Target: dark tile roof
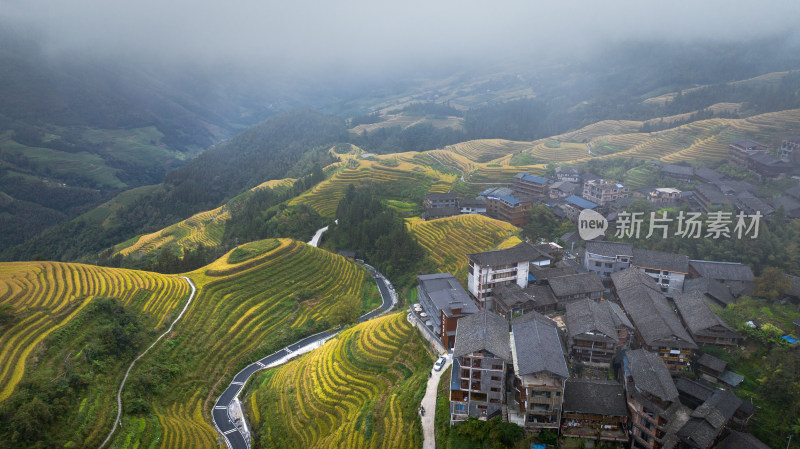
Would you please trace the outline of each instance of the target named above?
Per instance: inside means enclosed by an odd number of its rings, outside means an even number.
[[[483,350],[489,351],[499,358],[511,362],[511,352],[509,342],[509,330],[508,321],[501,316],[491,312],[482,311],[459,319],[457,323],[456,338],[453,354],[457,357]]]
[[[643,349],[629,350],[624,352],[625,367],[626,373],[630,374],[637,390],[650,394],[657,397],[666,402],[672,402],[678,399],[679,395],[671,376],[664,362],[657,354],[649,352]]]
[[[776,199],[769,201],[776,210],[782,206],[787,213],[787,215],[790,215],[790,212],[800,209],[800,201],[785,195],[784,195]]]
[[[625,269],[611,274],[611,279],[617,294],[627,289],[642,286],[654,291],[660,293],[661,291],[654,279],[637,269]]]
[[[694,170],[694,174],[695,178],[709,182],[714,181],[722,180],[724,176],[720,173],[712,169],[705,167],[699,167]]]
[[[559,181],[550,185],[549,190],[557,190],[566,193],[574,193],[579,186],[578,184],[572,182],[564,181]]]
[[[638,249],[634,248],[632,264],[637,267],[663,270],[672,272],[688,274],[688,256],[677,254],[657,251]]]
[[[751,281],[753,278],[753,273],[749,266],[745,264],[730,262],[724,262],[697,260],[690,260],[688,265],[698,272],[700,276],[720,280]]]
[[[715,449],[769,449],[769,446],[760,441],[754,436],[750,434],[738,432],[731,429],[729,435],[716,445]]]
[[[680,395],[687,397],[704,402],[710,398],[715,393],[715,388],[711,386],[690,379],[682,376],[676,378],[675,385]]]
[[[752,160],[764,165],[776,167],[781,168],[787,168],[791,166],[788,163],[772,156],[767,153],[763,152],[759,152],[749,156]]]
[[[694,168],[685,166],[670,164],[666,164],[661,167],[661,173],[670,176],[691,177],[694,173]]]
[[[790,188],[785,191],[785,194],[796,199],[800,199],[800,184],[797,184]]]
[[[619,306],[609,301],[603,301],[597,302],[589,299],[585,299],[576,302],[568,303],[566,306],[565,321],[570,339],[589,332],[600,333],[614,342],[618,341],[616,329],[620,325],[633,329],[633,326],[621,310]]]
[[[599,206],[595,203],[585,199],[579,196],[572,195],[564,199],[565,202],[573,205],[578,207],[582,209],[594,209]]]
[[[721,327],[732,333],[732,329],[712,311],[705,298],[705,295],[695,289],[693,291],[678,293],[674,299],[677,308],[687,326],[694,335],[703,334],[709,329],[715,327]]]
[[[588,241],[586,244],[586,250],[590,253],[608,257],[615,257],[619,255],[626,256],[632,256],[633,252],[633,245],[630,243],[601,241]]]
[[[739,138],[741,139],[736,139],[731,141],[731,145],[736,145],[746,149],[751,149],[760,146],[764,146],[764,145],[753,140],[744,138]]]
[[[427,208],[423,214],[422,218],[427,220],[430,219],[450,217],[456,215],[460,215],[460,208],[456,207],[439,207],[437,208]]]
[[[742,401],[728,390],[716,390],[709,399],[691,412],[689,421],[677,432],[679,438],[690,446],[704,448],[709,447],[721,432],[726,423],[730,420]]]
[[[493,289],[493,296],[504,304],[508,308],[530,301],[532,301],[536,308],[546,307],[558,303],[549,287],[534,285],[523,289],[516,284],[511,283],[498,286]]]
[[[619,382],[606,380],[568,379],[565,384],[564,399],[562,410],[568,413],[578,413],[609,416],[628,416],[628,411],[625,399],[624,388]]]
[[[534,312],[515,319],[511,323],[514,345],[514,365],[515,373],[520,376],[541,372],[547,372],[569,379],[569,372],[566,362],[557,326],[554,322]]]
[[[533,265],[535,266],[531,266],[530,274],[538,281],[544,281],[555,277],[564,276],[577,273],[577,267],[574,266],[566,267],[544,268]]]
[[[497,197],[509,195],[513,193],[513,189],[506,187],[491,187],[481,192],[479,196],[490,197]]]
[[[587,273],[574,274],[550,278],[548,280],[549,285],[556,297],[560,297],[601,292],[605,290],[601,280],[596,273],[589,272]]]
[[[791,275],[785,275],[789,282],[789,287],[785,294],[796,297],[800,298],[800,277]]]
[[[439,311],[444,311],[447,316],[453,316],[452,309],[461,309],[460,314],[471,314],[479,311],[469,295],[464,289],[454,276],[448,273],[439,273],[435,274],[421,275],[417,277],[419,286],[428,296]]]
[[[727,368],[727,362],[714,356],[710,354],[704,353],[699,358],[697,362],[699,366],[704,366],[721,373]]]
[[[463,208],[466,207],[486,207],[488,202],[484,199],[462,199],[464,200],[459,200],[459,207]]]
[[[425,199],[436,200],[456,200],[457,198],[457,194],[455,193],[431,193],[426,195]]]
[[[722,283],[714,279],[702,277],[692,279],[687,279],[684,284],[684,292],[687,292],[696,290],[717,301],[725,305],[733,303],[735,299],[731,293],[729,287]]]
[[[732,387],[737,387],[744,381],[744,377],[737,373],[728,370],[718,377],[720,381]]]
[[[555,170],[556,173],[578,175],[582,172],[581,171],[580,169],[576,167],[563,166],[561,167],[556,167]]]
[[[617,294],[623,308],[647,345],[652,346],[669,346],[674,347],[696,349],[697,345],[681,324],[678,318],[669,305],[665,296],[659,291],[653,290],[644,285],[630,287],[622,290],[617,289]],[[652,283],[654,281],[648,277]]]
[[[798,319],[793,320],[793,324],[797,325],[795,326],[800,326],[800,318],[796,318]]]
[[[524,262],[529,262],[540,259],[544,257],[549,258],[550,256],[525,241],[513,247],[506,249],[483,252],[482,253],[468,254],[467,257],[472,261],[482,266],[493,266]]]

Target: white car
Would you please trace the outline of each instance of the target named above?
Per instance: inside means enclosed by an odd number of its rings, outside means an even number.
[[[442,356],[443,357],[439,357],[439,358],[434,365],[434,369],[435,371],[439,371],[443,368],[446,363],[446,358]]]

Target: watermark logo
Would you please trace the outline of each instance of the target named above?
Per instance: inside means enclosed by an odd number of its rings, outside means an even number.
[[[609,225],[607,219],[599,213],[588,209],[583,209],[578,218],[578,229],[580,237],[584,240],[591,240],[604,235]]]

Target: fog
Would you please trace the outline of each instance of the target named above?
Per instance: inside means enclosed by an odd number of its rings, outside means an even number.
[[[351,0],[335,2],[301,0],[296,2],[244,0],[229,2],[198,0],[144,0],[132,1],[82,0],[3,0],[0,4],[0,21],[38,38],[49,55],[71,54],[173,63],[249,66],[289,72],[364,71],[386,71],[418,65],[431,67],[457,62],[477,65],[482,61],[543,55],[555,57],[592,53],[601,45],[627,40],[691,41],[698,40],[738,41],[786,33],[800,16],[800,1],[679,1],[661,2],[636,0],[592,1],[494,1],[454,0],[386,2],[371,0]]]

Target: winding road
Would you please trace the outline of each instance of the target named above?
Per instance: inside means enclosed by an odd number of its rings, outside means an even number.
[[[213,422],[218,432],[224,436],[229,449],[250,449],[251,445],[249,431],[242,419],[238,419],[238,413],[231,413],[235,408],[239,408],[238,396],[251,375],[260,370],[279,365],[298,355],[317,348],[326,341],[340,332],[340,330],[329,330],[302,339],[247,366],[234,376],[232,381],[215,403],[212,413]],[[375,280],[382,298],[382,304],[375,309],[361,316],[358,321],[363,322],[384,314],[393,308],[397,301],[397,297],[389,281],[373,267],[364,264]]]
[[[117,398],[117,403],[118,407],[117,416],[111,431],[103,442],[99,447],[101,449],[107,444],[120,424],[122,411],[122,401],[121,397],[125,384],[130,373],[137,361],[141,358],[161,340],[165,336],[171,332],[174,326],[182,317],[188,308],[195,296],[196,292],[196,288],[193,282],[187,276],[180,276],[189,283],[192,291],[190,297],[182,310],[176,319],[172,322],[167,330],[162,334],[143,352],[132,361],[126,372],[118,391]]]

